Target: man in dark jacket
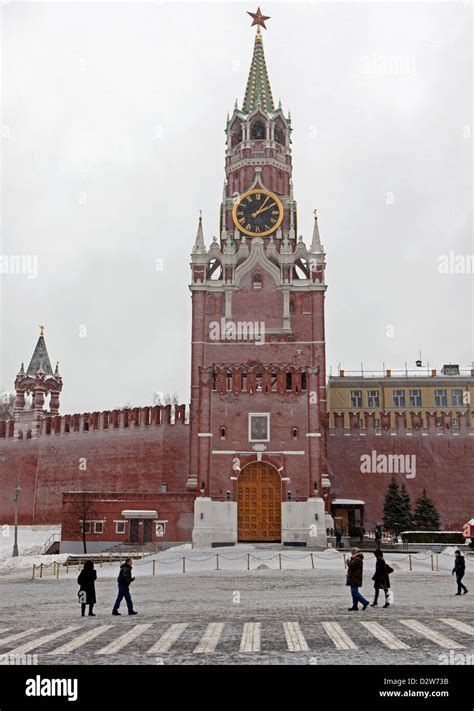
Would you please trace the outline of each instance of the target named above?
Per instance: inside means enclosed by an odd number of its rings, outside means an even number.
[[[451,573],[456,575],[456,580],[458,589],[456,595],[461,595],[462,591],[465,595],[468,591],[462,582],[462,578],[464,577],[465,573],[465,559],[459,550],[455,550],[455,558],[454,567]]]
[[[353,604],[349,611],[354,611],[358,610],[358,601],[363,605],[362,609],[365,610],[370,603],[363,597],[359,591],[359,587],[362,587],[363,575],[363,561],[364,557],[358,548],[352,548],[352,556],[346,563],[348,569],[347,576],[346,585],[350,586]]]
[[[136,579],[132,575],[132,559],[128,557],[120,567],[120,571],[117,579],[118,587],[118,594],[113,608],[112,615],[120,615],[119,608],[122,599],[125,598],[129,615],[134,615],[138,613],[133,608],[133,603],[130,595],[129,588],[130,584]]]

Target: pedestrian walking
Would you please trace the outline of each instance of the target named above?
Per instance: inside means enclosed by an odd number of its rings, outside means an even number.
[[[125,598],[129,615],[139,614],[133,609],[133,604],[129,589],[130,585],[135,579],[132,575],[132,559],[128,557],[120,567],[120,571],[117,579],[118,587],[118,594],[113,608],[112,615],[120,615],[119,609],[122,599]]]
[[[376,566],[374,575],[372,579],[374,582],[375,593],[374,600],[371,604],[372,607],[377,606],[378,602],[379,591],[382,589],[385,594],[385,601],[384,608],[388,608],[390,605],[389,598],[390,580],[389,576],[394,570],[386,562],[383,557],[383,553],[379,548],[373,552],[376,558]]]
[[[455,595],[459,595],[468,593],[468,590],[462,582],[462,580],[465,574],[465,559],[460,550],[455,550],[455,558],[454,567],[451,573],[456,575],[457,589]]]
[[[93,612],[93,607],[96,602],[95,585],[95,581],[97,578],[97,574],[92,560],[86,560],[77,580],[80,587],[78,594],[79,601],[81,605],[81,615],[85,617],[85,611],[87,604],[89,607],[88,616],[96,616]]]
[[[379,549],[381,548],[382,530],[380,525],[375,526],[375,538],[376,548]]]
[[[369,604],[369,601],[365,599],[358,589],[362,586],[363,576],[363,563],[364,557],[361,551],[357,548],[352,548],[352,556],[346,563],[348,569],[347,576],[346,585],[350,586],[353,604],[349,611],[354,611],[358,610],[358,602],[362,603],[362,609],[365,610]]]

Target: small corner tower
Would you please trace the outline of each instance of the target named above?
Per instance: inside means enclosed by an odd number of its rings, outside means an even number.
[[[17,439],[35,438],[41,434],[41,429],[44,413],[55,415],[59,413],[59,397],[62,390],[62,379],[59,373],[59,363],[53,372],[44,336],[44,327],[40,325],[40,334],[26,373],[23,362],[15,381],[16,398],[14,414],[15,424],[14,432]],[[49,409],[45,410],[46,399],[49,395]]]

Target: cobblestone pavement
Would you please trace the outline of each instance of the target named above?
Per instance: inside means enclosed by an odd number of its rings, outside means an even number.
[[[247,572],[223,571],[137,578],[131,589],[138,616],[128,616],[123,602],[121,618],[110,615],[116,588],[114,579],[101,577],[98,569],[96,617],[80,617],[77,596],[76,574],[57,580],[51,578],[35,581],[5,579],[0,582],[0,655],[25,655],[25,659],[43,664],[411,664],[474,663],[474,588],[468,576],[465,582],[473,593],[455,598],[455,582],[448,573],[398,573],[392,577],[395,601],[389,609],[375,608],[348,613],[350,598],[343,571],[279,571],[267,570]],[[372,594],[370,581],[362,589],[367,598]]]

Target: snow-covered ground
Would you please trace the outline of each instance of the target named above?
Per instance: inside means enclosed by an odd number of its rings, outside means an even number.
[[[139,576],[188,574],[221,570],[241,572],[257,570],[303,570],[318,569],[344,571],[345,561],[351,554],[333,550],[315,551],[288,548],[283,550],[275,547],[249,544],[239,544],[234,547],[192,549],[191,544],[182,544],[134,562],[134,575]],[[39,566],[43,562],[43,578],[49,578],[56,574],[54,563],[60,563],[59,577],[68,577],[78,573],[79,566],[70,565],[67,571],[63,565],[69,554],[49,555],[40,555],[45,543],[51,534],[60,532],[60,527],[30,526],[20,526],[18,538],[20,555],[16,558],[11,557],[13,542],[13,530],[10,526],[10,535],[0,537],[0,574],[26,578],[31,576],[33,564]],[[384,557],[395,571],[409,571],[411,567],[413,573],[425,573],[430,571],[451,572],[456,546],[448,546],[438,555],[425,551],[415,554],[386,552]],[[118,561],[109,562],[105,555],[102,564],[96,563],[101,578],[117,577]],[[375,557],[371,551],[365,554],[365,568],[370,570],[375,567]],[[474,556],[466,558],[468,571],[474,570]]]

